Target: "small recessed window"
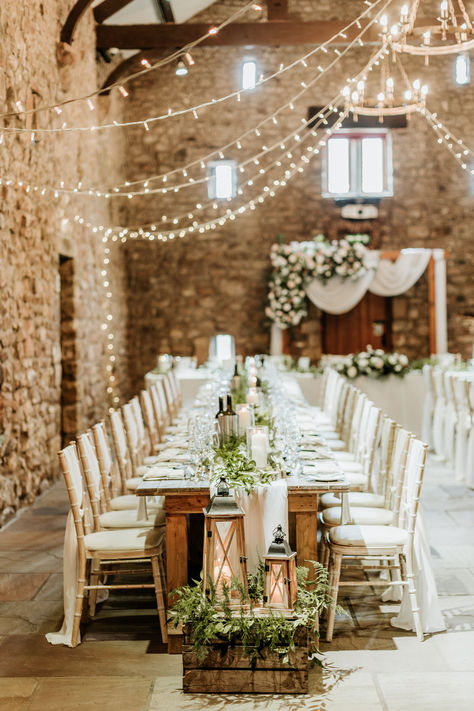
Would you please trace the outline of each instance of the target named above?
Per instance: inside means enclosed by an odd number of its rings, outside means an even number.
[[[455,69],[455,80],[458,85],[464,85],[469,84],[470,80],[470,58],[468,53],[461,53],[456,56]]]
[[[208,182],[208,194],[210,199],[230,199],[235,197],[237,181],[236,174],[236,163],[232,160],[222,160],[218,161],[213,161],[208,163],[209,174],[210,178]]]
[[[392,168],[390,138],[388,131],[356,130],[340,130],[339,132],[328,139],[324,165],[323,186],[323,197],[341,198],[380,197],[392,195]]]
[[[255,60],[245,60],[242,65],[242,79],[241,84],[243,90],[251,90],[255,88],[257,79],[257,69]]]

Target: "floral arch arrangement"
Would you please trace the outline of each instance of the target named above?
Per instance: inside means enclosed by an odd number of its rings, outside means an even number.
[[[361,234],[349,235],[338,241],[329,241],[320,233],[310,241],[285,244],[280,241],[272,245],[271,251],[272,273],[269,283],[269,303],[265,312],[267,317],[283,329],[298,325],[307,314],[306,286],[316,278],[324,283],[335,277],[354,280],[359,278],[369,270],[366,264],[367,243],[370,237]]]

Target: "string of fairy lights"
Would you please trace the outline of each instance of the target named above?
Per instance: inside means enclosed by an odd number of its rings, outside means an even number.
[[[272,112],[234,139],[222,145],[205,155],[169,172],[148,176],[143,179],[126,182],[111,188],[86,188],[80,183],[73,187],[66,187],[62,181],[56,186],[32,184],[22,179],[15,181],[10,178],[1,177],[0,182],[8,186],[14,184],[30,192],[38,192],[42,195],[50,194],[56,199],[63,194],[71,194],[91,196],[108,199],[112,197],[126,197],[131,200],[136,196],[157,193],[164,195],[171,191],[176,192],[209,181],[209,174],[196,179],[188,174],[196,166],[202,171],[207,169],[207,162],[213,158],[224,158],[225,151],[234,148],[241,151],[247,137],[261,137],[264,127],[272,127],[278,123],[278,116],[287,109],[294,112],[296,102],[300,99],[318,83],[326,72],[332,69],[354,46],[358,46],[371,25],[377,22],[379,17],[393,0],[386,0],[380,11],[356,34],[352,41],[342,50],[337,52],[336,56],[324,69],[320,67],[317,74],[309,82],[301,82],[301,89]],[[310,121],[301,116],[299,127],[267,147],[263,142],[259,151],[237,165],[239,171],[244,172],[246,166],[270,152],[299,133]],[[168,178],[179,173],[187,180],[181,183],[169,185]],[[151,182],[161,180],[162,186],[158,188],[149,187]],[[142,190],[131,189],[136,185],[144,185]]]
[[[162,214],[159,220],[142,225],[113,227],[93,224],[80,215],[74,217],[76,223],[102,236],[103,253],[100,271],[107,309],[101,327],[106,338],[107,395],[112,409],[120,404],[117,388],[115,340],[112,309],[113,293],[110,281],[111,245],[137,239],[166,242],[204,234],[244,216],[275,196],[295,177],[303,172],[350,113],[354,113],[355,99],[359,100],[359,109],[376,112],[388,98],[392,112],[400,108],[393,102],[393,78],[386,78],[383,101],[380,94],[373,109],[363,103],[366,77],[377,66],[384,64],[386,57],[406,52],[425,56],[443,53],[430,36],[423,35],[423,53],[411,49],[408,38],[414,31],[418,0],[413,3],[410,12],[403,5],[399,22],[388,29],[386,10],[393,0],[364,0],[365,7],[359,15],[326,41],[288,63],[280,63],[279,68],[265,76],[261,75],[253,88],[258,88],[296,68],[306,68],[312,77],[297,78],[298,90],[275,110],[235,138],[186,164],[168,171],[109,186],[66,185],[62,180],[56,185],[47,185],[6,176],[0,178],[0,184],[59,199],[64,194],[106,199],[171,194],[207,184],[211,178],[207,163],[213,159],[228,160],[228,151],[244,151],[258,142],[243,159],[234,161],[236,169],[243,177],[234,197],[225,202],[212,199],[195,203],[191,209],[179,214]],[[86,95],[70,97],[56,103],[26,110],[20,100],[16,102],[14,112],[0,114],[0,145],[10,136],[26,135],[34,145],[38,134],[57,135],[73,132],[97,132],[115,128],[141,127],[146,132],[165,120],[190,116],[192,121],[200,121],[203,110],[231,100],[239,102],[251,89],[240,89],[179,109],[172,108],[148,118],[77,126],[67,124],[62,113],[66,105],[86,101],[92,117],[96,116],[95,98],[115,88],[125,100],[130,95],[124,85],[181,57],[191,66],[196,63],[190,51],[245,13],[263,9],[259,3],[249,2],[199,38],[154,63],[143,58],[139,70],[120,80]],[[375,25],[379,25],[380,45],[357,75],[346,79],[345,87],[316,115],[309,118],[299,116],[295,106],[353,47],[364,47],[364,34]],[[425,91],[418,106],[414,101],[414,108],[430,125],[439,144],[446,147],[463,170],[473,174],[473,151],[440,120],[437,114],[429,111],[424,102]],[[439,35],[448,34],[465,43],[473,31],[468,15],[465,26],[451,28],[448,17],[457,18],[450,4],[444,0],[441,4]],[[21,120],[29,115],[47,112],[61,125],[30,128],[25,125],[7,125],[10,119]],[[265,141],[265,133],[276,126],[288,111],[297,126],[282,137]],[[354,39],[347,43],[349,32]],[[338,47],[343,40],[345,48]]]
[[[125,243],[129,240],[144,239],[150,241],[160,241],[165,242],[184,237],[188,234],[194,233],[198,235],[225,225],[227,221],[233,221],[249,211],[253,211],[267,200],[276,196],[277,192],[285,187],[292,178],[304,172],[314,156],[318,155],[320,151],[332,134],[340,128],[349,111],[348,107],[341,111],[336,108],[343,95],[342,88],[338,95],[321,110],[314,128],[307,137],[314,137],[318,135],[316,127],[322,125],[328,125],[327,115],[337,112],[338,118],[333,126],[324,129],[323,135],[297,161],[293,161],[281,177],[264,186],[260,193],[234,209],[228,209],[224,215],[217,216],[202,223],[189,226],[181,230],[157,232],[139,227],[132,229],[126,227],[118,229],[106,228],[102,225],[96,226],[86,222],[80,217],[75,218],[79,223],[91,229],[93,233],[103,232],[102,243],[104,247],[103,262],[100,272],[107,302],[112,304],[113,294],[110,282],[109,268],[111,251],[110,243]],[[120,404],[120,397],[118,393],[115,372],[116,356],[114,346],[114,335],[112,329],[113,313],[109,306],[102,327],[103,331],[107,332],[107,354],[108,362],[106,368],[108,381],[107,392],[110,398],[110,409],[112,410]],[[349,80],[349,84],[355,84],[369,73],[389,52],[385,45],[374,54],[360,72]]]
[[[118,82],[111,84],[104,88],[79,97],[70,98],[58,103],[26,110],[21,101],[16,101],[16,111],[0,114],[0,119],[31,115],[46,111],[54,111],[58,116],[62,114],[62,106],[79,101],[86,101],[91,112],[96,109],[92,99],[104,92],[116,87],[125,99],[130,93],[124,88],[123,84],[174,61],[178,56],[184,56],[191,65],[196,64],[189,50],[205,40],[210,34],[215,35],[224,27],[252,8],[261,11],[261,6],[256,3],[249,3],[219,25],[212,28],[206,34],[167,57],[153,64],[146,59],[141,60],[143,69],[130,75]],[[173,110],[170,106],[166,112],[140,120],[122,122],[118,121],[84,126],[68,126],[63,122],[61,126],[30,129],[23,126],[0,126],[0,132],[9,133],[28,133],[33,141],[36,134],[50,134],[70,132],[100,131],[106,129],[135,126],[142,126],[147,132],[154,123],[175,117],[190,114],[196,119],[200,110],[211,106],[215,106],[234,98],[239,102],[243,93],[250,91],[241,88],[219,97],[215,97],[179,110]],[[346,40],[348,32],[355,26],[362,30],[361,21],[385,0],[363,0],[366,7],[355,19],[348,23],[326,41],[287,64],[281,63],[278,70],[266,76],[261,76],[254,85],[257,88],[293,69],[300,66],[308,67],[308,60],[319,52],[327,55],[331,50],[338,56],[342,51],[329,46],[338,40]],[[357,41],[360,46],[364,46],[362,39],[358,36]],[[326,70],[319,64],[317,69],[322,73]],[[365,30],[375,22],[371,19]]]
[[[472,175],[474,175],[474,151],[467,146],[463,139],[459,138],[441,121],[436,113],[432,113],[425,107],[418,111],[425,118],[436,134],[438,144],[443,145],[452,155],[456,161],[464,171],[468,171]]]
[[[25,109],[21,101],[16,101],[15,106],[16,110],[0,114],[0,119],[31,115],[53,110],[59,117],[64,107],[77,102],[86,102],[91,111],[96,110],[92,99],[116,87],[125,99],[129,94],[123,85],[136,78],[140,77],[184,56],[190,65],[195,64],[190,51],[209,37],[217,35],[220,30],[244,15],[251,9],[261,13],[262,9],[261,3],[249,2],[244,6],[240,8],[220,23],[212,27],[208,31],[191,42],[152,64],[146,58],[141,61],[142,69],[132,73],[118,81],[83,95],[67,98],[55,103],[29,109]],[[98,130],[102,128],[110,128],[121,125],[115,122],[106,126],[68,127],[63,123],[62,127],[47,129],[41,129],[41,132],[59,133],[69,131]],[[4,130],[29,131],[22,126]]]

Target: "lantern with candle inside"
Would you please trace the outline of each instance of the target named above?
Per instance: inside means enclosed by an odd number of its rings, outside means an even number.
[[[240,599],[239,593],[235,586],[234,581],[247,592],[247,575],[245,549],[244,522],[244,513],[230,492],[226,479],[222,477],[217,486],[217,492],[204,512],[205,519],[204,524],[203,577],[204,583],[203,587],[205,595],[209,595],[211,583],[218,595],[222,595],[224,586],[228,589],[230,598]]]
[[[296,566],[295,561],[296,553],[291,550],[282,526],[278,525],[273,532],[273,540],[264,559],[264,604],[270,607],[284,611],[293,611],[297,595]]]
[[[269,446],[269,435],[267,426],[254,426],[247,429],[247,447],[250,458],[255,461],[256,467],[263,470],[267,465]]]

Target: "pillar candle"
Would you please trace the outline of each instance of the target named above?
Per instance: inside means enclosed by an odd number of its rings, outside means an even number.
[[[249,389],[246,395],[246,402],[249,404],[257,404],[258,402],[258,394],[256,388],[251,388],[253,389]]]
[[[241,406],[237,413],[239,418],[239,432],[242,436],[246,431],[252,424],[251,419],[251,408],[249,407]]]
[[[252,435],[251,444],[252,457],[256,464],[257,468],[263,468],[267,465],[268,447],[268,441],[267,437],[265,433],[256,432],[256,433]]]

